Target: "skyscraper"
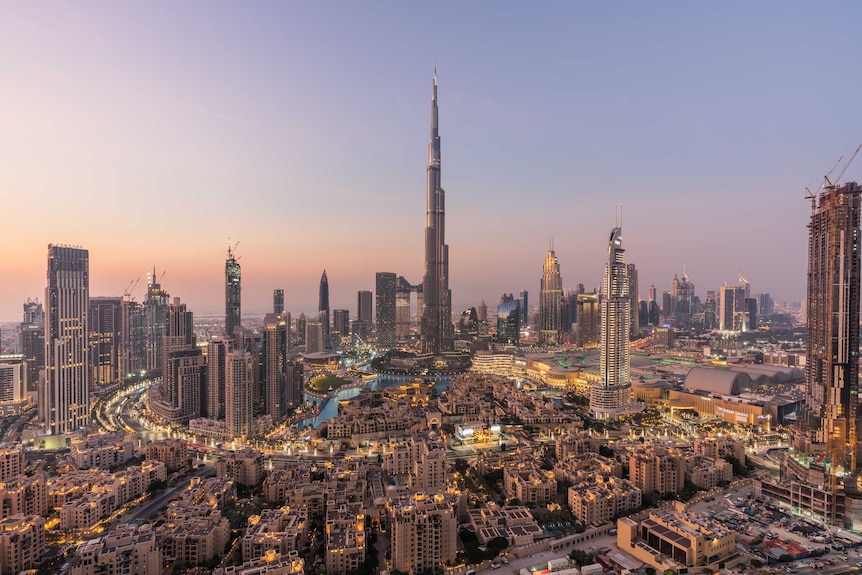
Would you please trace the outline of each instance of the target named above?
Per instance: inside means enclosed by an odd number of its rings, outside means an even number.
[[[90,347],[91,381],[94,385],[104,385],[123,381],[125,371],[123,350],[126,337],[123,328],[123,299],[119,297],[90,297],[88,322]]]
[[[165,332],[167,307],[169,303],[169,295],[167,291],[162,289],[154,267],[153,272],[149,279],[147,291],[147,298],[144,304],[144,323],[146,347],[146,369],[152,377],[156,377],[162,375],[163,361],[163,337]]]
[[[376,339],[378,348],[382,350],[394,347],[395,343],[396,305],[396,299],[397,277],[395,273],[387,272],[376,272]]]
[[[297,345],[301,346],[305,346],[306,335],[307,319],[304,313],[301,312],[297,319],[295,327],[297,341]]]
[[[629,288],[631,325],[630,332],[630,337],[635,338],[639,336],[640,332],[639,309],[638,284],[638,273],[635,264],[631,263],[627,265]]]
[[[276,316],[280,315],[284,310],[284,289],[275,289],[273,293],[273,311]]]
[[[373,306],[372,293],[371,291],[358,291],[357,296],[357,321],[365,321],[370,325],[372,321]]]
[[[322,349],[327,350],[332,349],[331,340],[330,310],[329,295],[329,286],[326,271],[324,270],[320,281],[319,292],[318,320],[321,324],[322,328]]]
[[[229,245],[225,267],[225,334],[228,338],[232,338],[235,329],[241,325],[241,268],[232,249]]]
[[[247,437],[251,435],[253,407],[252,392],[252,374],[254,367],[252,354],[244,350],[236,349],[227,355],[225,364],[226,368],[225,373],[226,386],[225,401],[225,412],[226,430],[229,436],[233,438]]]
[[[499,305],[497,307],[497,336],[496,338],[498,342],[517,345],[519,342],[521,313],[520,312],[520,299],[515,299],[504,294]]]
[[[828,187],[814,201],[809,227],[806,368],[806,407],[808,424],[816,433],[817,440],[826,443],[826,449],[833,471],[857,472],[858,418],[858,371],[860,297],[860,196],[862,189],[855,181],[838,187]]]
[[[23,321],[19,326],[18,336],[19,340],[19,352],[24,355],[24,359],[26,366],[26,384],[29,390],[36,391],[39,378],[39,372],[45,368],[45,316],[43,306],[38,300],[28,300],[23,306]]]
[[[265,413],[271,416],[274,422],[278,422],[287,412],[287,388],[286,381],[288,356],[290,349],[289,344],[288,331],[284,316],[278,316],[274,314],[267,314],[264,320],[264,401]]]
[[[543,273],[540,283],[540,321],[539,344],[556,345],[562,343],[562,318],[563,298],[562,283],[559,264],[553,249],[549,249],[543,268]]]
[[[227,338],[215,337],[207,344],[207,390],[206,399],[207,411],[206,415],[211,418],[224,420],[225,415],[226,357],[233,349],[233,341]]]
[[[619,218],[611,233],[608,248],[608,258],[606,266],[601,306],[600,361],[600,380],[592,387],[590,401],[590,412],[598,419],[614,419],[632,410],[632,392],[630,378],[630,361],[629,338],[631,318],[631,310],[628,280],[628,274],[621,242],[622,234]]]
[[[520,318],[520,324],[523,329],[529,327],[529,298],[527,290],[522,290],[519,295],[520,305],[519,305],[521,317]]]
[[[89,336],[87,312],[89,305],[89,262],[88,251],[84,249],[49,244],[47,282],[45,301],[48,307],[45,319],[45,361],[46,369],[45,380],[39,388],[38,409],[40,418],[49,434],[56,435],[74,432],[87,426],[89,422]]]
[[[599,302],[598,294],[594,293],[581,293],[577,295],[576,307],[577,305],[576,344],[577,346],[582,348],[593,349],[599,346]]]
[[[427,185],[426,194],[425,263],[425,273],[423,281],[423,298],[424,304],[421,329],[421,346],[424,353],[438,354],[444,351],[449,351],[453,348],[454,330],[451,317],[451,293],[449,286],[448,245],[445,244],[445,193],[441,185],[441,143],[438,128],[437,77],[435,68],[431,109],[431,139],[428,149]]]
[[[340,349],[342,344],[342,339],[350,336],[350,327],[349,310],[343,309],[337,309],[333,311],[333,320],[332,339],[333,347]]]

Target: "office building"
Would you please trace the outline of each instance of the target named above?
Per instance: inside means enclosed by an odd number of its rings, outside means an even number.
[[[317,353],[324,351],[324,327],[320,321],[306,321],[305,338],[305,354]]]
[[[512,344],[516,345],[519,344],[521,311],[520,306],[520,300],[504,296],[497,308],[497,335],[496,340],[501,343]]]
[[[396,273],[386,272],[376,272],[376,340],[378,349],[385,350],[394,347],[396,338],[396,300],[397,278]]]
[[[126,339],[124,331],[123,310],[123,299],[119,297],[90,297],[88,325],[89,331],[91,375],[92,385],[103,386],[123,381],[126,370],[123,364],[124,355],[123,350]]]
[[[402,340],[408,337],[410,333],[411,323],[411,305],[410,307],[411,295],[415,288],[402,276],[398,276],[396,287],[396,299],[395,332],[396,340]]]
[[[601,308],[600,357],[600,380],[592,388],[590,398],[590,412],[596,417],[602,419],[613,419],[631,412],[635,407],[632,402],[629,341],[631,318],[631,309],[627,270],[622,245],[622,232],[619,224],[612,230],[608,247],[608,259],[606,265]]]
[[[529,320],[529,296],[527,290],[521,290],[519,294],[520,306],[520,325],[525,329],[529,328],[530,325]]]
[[[0,355],[0,414],[4,415],[16,413],[27,406],[27,367],[25,358],[23,354]]]
[[[252,354],[242,349],[236,349],[227,355],[225,362],[225,380],[226,384],[225,395],[225,414],[226,428],[229,438],[242,438],[251,436],[252,427],[253,403],[251,384],[252,384],[254,365]]]
[[[361,290],[357,292],[357,321],[364,321],[371,325],[373,319],[372,315],[373,313],[373,295],[371,291]]]
[[[89,259],[88,250],[52,244],[48,246],[48,270],[45,302],[48,307],[45,319],[46,363],[45,379],[39,387],[40,391],[38,403],[40,419],[49,434],[56,435],[75,432],[89,425],[89,332],[87,320],[87,311],[89,307]]]
[[[454,331],[451,315],[451,292],[449,288],[449,251],[445,241],[445,193],[441,184],[441,143],[438,127],[437,78],[435,66],[431,107],[431,139],[428,150],[425,244],[425,272],[423,282],[423,307],[421,331],[422,352],[436,355],[453,349]]]
[[[275,289],[273,293],[273,313],[277,316],[281,315],[284,311],[284,289]]]
[[[774,313],[774,302],[772,296],[768,293],[756,294],[758,316],[763,317],[771,315]]]
[[[296,341],[298,346],[304,346],[305,344],[306,333],[307,323],[307,319],[304,313],[300,313],[297,319],[295,327]]]
[[[130,299],[124,298],[122,302],[122,355],[121,364],[124,372],[122,376],[124,381],[136,376],[140,377],[146,374],[146,336],[145,309],[143,305]]]
[[[539,343],[546,345],[557,345],[562,343],[562,327],[563,293],[559,264],[553,248],[547,254],[543,268],[543,273],[540,284],[540,310]]]
[[[225,267],[225,334],[228,338],[232,338],[236,328],[241,326],[241,268],[236,258],[232,247],[229,245]]]
[[[805,393],[807,422],[819,442],[825,443],[832,470],[839,474],[842,470],[855,473],[858,469],[858,368],[860,298],[860,195],[862,188],[854,181],[838,187],[827,187],[813,202],[809,230],[807,323]]]
[[[207,367],[201,349],[197,347],[193,326],[193,315],[177,296],[168,307],[166,317],[166,325],[163,345],[164,361],[161,394],[167,405],[159,412],[160,416],[173,422],[185,422],[200,415],[202,410],[201,406],[206,404],[203,397]]]
[[[322,274],[319,286],[318,322],[320,322],[322,329],[322,350],[332,350],[330,317],[329,286],[326,271],[325,269]]]

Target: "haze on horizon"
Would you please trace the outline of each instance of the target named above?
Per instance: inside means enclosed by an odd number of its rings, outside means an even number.
[[[44,297],[47,244],[81,245],[90,251],[90,296],[119,295],[139,276],[135,297],[143,301],[148,271],[166,272],[161,285],[200,315],[224,311],[224,262],[229,238],[240,243],[244,316],[270,311],[273,288],[285,289],[285,307],[293,313],[316,311],[319,275],[328,270],[332,308],[356,309],[356,290],[374,290],[374,272],[388,270],[421,282],[431,79],[436,51],[439,67],[440,124],[453,309],[498,301],[501,292],[537,291],[544,255],[553,240],[566,289],[583,282],[589,291],[601,281],[614,205],[623,204],[625,260],[638,266],[641,298],[653,282],[661,293],[685,267],[700,296],[743,273],[755,292],[770,292],[777,302],[804,300],[809,203],[803,199],[842,154],[849,157],[862,139],[856,42],[862,7],[852,2],[772,2],[706,5],[677,2],[615,6],[572,3],[441,2],[434,8],[396,1],[244,4],[213,2],[122,4],[97,1],[70,5],[0,2],[0,195],[5,218],[0,226],[0,321],[19,321],[27,297]],[[842,180],[862,179],[862,159],[857,159]]]

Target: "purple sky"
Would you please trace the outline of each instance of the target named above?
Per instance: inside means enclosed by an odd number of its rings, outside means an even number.
[[[600,283],[615,203],[623,205],[626,259],[639,267],[642,298],[651,282],[662,292],[684,265],[700,296],[743,273],[755,292],[771,292],[777,301],[804,299],[808,205],[803,187],[817,184],[841,154],[850,155],[862,138],[858,35],[862,6],[855,2],[643,3],[618,4],[472,2],[429,3],[385,2],[154,2],[143,3],[87,2],[71,4],[0,2],[0,188],[1,196],[0,321],[19,320],[22,301],[44,292],[47,243],[78,244],[91,250],[91,295],[120,295],[130,281],[143,276],[135,294],[142,300],[148,269],[167,270],[162,285],[198,313],[223,312],[223,273],[228,237],[240,241],[244,314],[255,315],[270,310],[272,288],[286,289],[286,307],[295,313],[315,310],[319,275],[327,268],[333,306],[354,309],[357,289],[373,289],[375,271],[392,271],[421,282],[429,103],[435,50],[439,63],[441,133],[453,304],[457,309],[522,289],[537,293],[545,253],[552,236],[566,288]],[[862,158],[843,179],[862,179]]]

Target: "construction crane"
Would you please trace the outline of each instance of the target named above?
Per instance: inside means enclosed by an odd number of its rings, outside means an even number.
[[[812,213],[816,210],[816,194],[807,186],[805,187],[807,194],[806,193],[805,199],[810,199],[812,204]],[[827,183],[829,181],[829,177],[840,164],[844,160],[844,155],[841,155],[824,177],[824,179]],[[821,189],[825,188],[825,184],[821,185]]]
[[[229,240],[228,252],[227,254],[229,259],[240,259],[235,257],[236,250],[240,242],[236,241],[232,246],[230,243],[230,237]]]
[[[141,278],[141,276],[135,280],[132,280],[124,291],[124,297],[128,297],[130,301],[133,301],[133,297],[132,295],[139,282]]]
[[[846,171],[853,162],[855,158],[862,149],[862,143],[856,149],[851,157],[844,167],[838,175],[835,180],[834,184],[829,180],[828,176],[824,177],[829,187],[837,187],[841,179]]]

